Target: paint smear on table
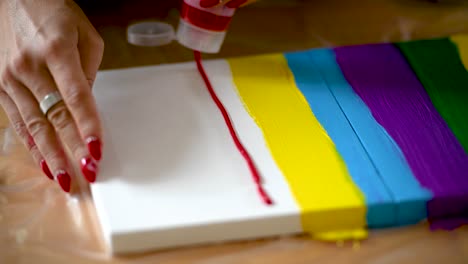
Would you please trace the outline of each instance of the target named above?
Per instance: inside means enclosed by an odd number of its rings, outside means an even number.
[[[332,141],[315,117],[308,105],[306,100],[297,88],[292,74],[283,55],[268,55],[254,57],[231,59],[229,61],[238,93],[247,110],[263,132],[264,137],[273,157],[284,174],[301,209],[301,217],[304,230],[319,239],[328,240],[335,240],[353,238],[359,239],[366,236],[365,223],[366,210],[363,198],[359,190],[354,184],[347,171],[346,166],[336,150]]]

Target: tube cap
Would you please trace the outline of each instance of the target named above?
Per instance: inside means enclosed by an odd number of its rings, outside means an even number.
[[[161,22],[143,22],[141,23],[133,24],[127,28],[127,38],[128,42],[134,45],[141,46],[159,46],[166,45],[170,43],[175,39],[175,35],[174,28],[169,24]]]

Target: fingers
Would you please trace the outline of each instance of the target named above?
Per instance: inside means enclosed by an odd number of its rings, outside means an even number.
[[[56,49],[51,49],[46,58],[46,63],[55,82],[76,125],[82,139],[87,143],[88,149],[91,155],[95,160],[100,161],[102,153],[101,148],[102,131],[95,101],[89,84],[83,70],[80,60],[80,55],[77,49],[71,49],[67,46],[58,44]]]
[[[17,134],[29,151],[33,159],[41,168],[44,173],[49,179],[54,180],[53,176],[46,162],[35,143],[34,139],[32,137],[29,133],[15,104],[11,99],[4,91],[0,90],[0,104],[6,113],[9,118],[10,122],[15,130]]]
[[[10,98],[4,91],[0,91],[0,103],[8,117],[12,126],[19,137],[27,148],[31,153],[33,160],[39,164],[42,159],[42,156],[35,144],[34,139],[30,136],[25,124],[24,123],[21,116],[18,111],[15,104]]]
[[[53,127],[62,143],[64,142],[80,165],[83,176],[90,182],[94,182],[95,181],[98,168],[96,161],[92,158],[91,158],[86,145],[80,134],[76,124],[65,104],[59,103],[50,110],[47,114],[47,119]],[[21,66],[17,65],[16,71],[21,70],[27,78],[23,78],[23,82],[30,90],[32,92],[33,98],[22,97],[15,101],[20,108],[34,105],[34,102],[39,102],[47,96],[58,90],[52,77],[46,68],[42,67],[38,67],[34,69],[28,68],[31,66]],[[42,112],[38,112],[41,118],[45,118]],[[25,122],[28,123],[28,122],[25,118]],[[27,65],[32,65],[28,63]]]
[[[66,192],[70,192],[71,178],[67,171],[67,163],[64,152],[60,145],[53,128],[48,121],[43,115],[40,110],[37,102],[32,94],[28,91],[26,87],[16,80],[10,70],[6,69],[3,73],[1,85],[6,93],[11,99],[16,106],[27,130],[34,140],[35,144],[40,152],[42,153],[46,163],[50,169],[51,173],[59,183],[62,189]],[[3,99],[3,104],[7,106],[11,118],[13,122],[19,122],[18,117],[13,113],[12,106],[8,104],[8,100]],[[21,123],[18,123],[16,130],[20,133],[22,138],[27,137]],[[28,145],[32,145],[30,142]]]

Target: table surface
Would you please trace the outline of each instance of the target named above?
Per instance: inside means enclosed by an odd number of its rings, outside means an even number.
[[[362,242],[326,243],[312,240],[306,237],[287,237],[184,248],[127,256],[108,256],[104,248],[88,188],[71,196],[64,195],[55,184],[47,180],[29,157],[24,148],[15,138],[4,113],[0,111],[0,263],[154,263],[159,261],[166,263],[379,263],[468,263],[468,227],[452,231],[430,231],[426,224],[385,230],[371,231],[368,239]],[[436,4],[423,0],[369,0],[353,1],[339,0],[321,1],[265,0],[237,12],[222,50],[219,54],[206,56],[210,58],[239,56],[299,50],[308,48],[395,41],[436,37],[468,32],[468,1],[446,0]],[[131,23],[145,19],[159,19],[177,26],[178,14],[175,9],[180,1],[146,0],[130,1],[111,4],[103,0],[106,5],[86,12],[105,40],[106,47],[101,70],[187,61],[192,60],[192,53],[176,43],[161,47],[149,48],[131,46],[125,41],[126,27]]]

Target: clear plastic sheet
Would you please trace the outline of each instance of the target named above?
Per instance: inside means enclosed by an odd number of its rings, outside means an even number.
[[[451,232],[431,232],[425,224],[389,230],[372,231],[369,239],[360,243],[322,243],[303,237],[289,237],[193,247],[140,254],[131,256],[111,256],[104,246],[88,186],[82,180],[71,196],[64,194],[57,185],[44,176],[37,165],[33,163],[26,150],[17,138],[4,113],[0,111],[0,263],[233,263],[444,263],[468,263],[468,229],[464,228]],[[286,51],[318,47],[377,42],[384,42],[446,36],[458,33],[468,33],[468,5],[467,1],[442,0],[437,3],[422,0],[316,1],[282,1],[264,0],[237,13],[222,52],[210,57],[222,57]],[[106,69],[191,60],[191,52],[174,44],[154,49],[131,47],[125,41],[125,25],[134,20],[148,17],[118,17],[133,0],[119,8],[109,9],[106,14],[94,13],[91,17],[107,43],[102,69]],[[157,17],[176,24],[177,14],[173,12],[159,12]],[[110,11],[115,11],[114,16],[118,23],[113,21]]]

